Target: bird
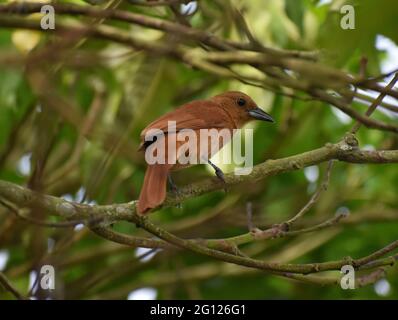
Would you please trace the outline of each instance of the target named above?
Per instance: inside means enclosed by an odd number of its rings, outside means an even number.
[[[225,183],[223,172],[208,159],[228,143],[228,139],[217,141],[213,148],[204,141],[200,139],[200,131],[204,129],[230,132],[232,137],[235,129],[239,129],[251,120],[260,120],[270,122],[274,122],[273,118],[259,107],[247,94],[237,91],[228,91],[205,100],[196,100],[185,104],[155,120],[142,130],[140,136],[141,142],[139,151],[153,152],[156,157],[164,150],[162,155],[165,159],[164,163],[148,163],[143,183],[138,200],[137,209],[138,214],[144,215],[162,204],[166,197],[168,180],[175,192],[176,188],[172,181],[170,172],[187,167],[191,163],[178,163],[183,156],[198,160],[203,159],[212,166],[217,177]],[[199,139],[193,141],[196,145],[198,151],[194,154],[184,151],[177,151],[186,140],[176,142],[175,151],[169,152],[168,144],[179,134],[184,133],[187,129],[196,134]],[[174,121],[174,126],[170,126],[170,121]],[[204,144],[205,148],[199,148]]]

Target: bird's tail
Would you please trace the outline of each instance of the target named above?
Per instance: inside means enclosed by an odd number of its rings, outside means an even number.
[[[165,200],[166,194],[167,178],[171,165],[165,164],[159,164],[155,163],[157,164],[148,165],[145,175],[143,186],[141,190],[138,203],[137,208],[139,214],[146,214],[150,210],[158,206]]]

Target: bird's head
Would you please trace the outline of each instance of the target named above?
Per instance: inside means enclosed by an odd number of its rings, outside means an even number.
[[[274,122],[274,119],[267,113],[257,106],[257,104],[247,95],[241,92],[235,91],[228,91],[212,98],[214,101],[224,107],[234,119],[238,120],[240,126],[251,120],[259,120],[271,122]]]

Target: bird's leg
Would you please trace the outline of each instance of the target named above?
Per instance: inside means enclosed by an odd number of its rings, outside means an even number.
[[[171,190],[177,198],[180,196],[180,191],[178,187],[174,182],[172,178],[170,173],[168,173],[168,177],[167,175],[169,185]],[[181,208],[182,207],[180,203],[176,205],[177,208]]]
[[[170,173],[168,173],[167,178],[168,178],[168,182],[171,190],[172,190],[173,193],[178,194],[179,192],[177,185],[175,184],[172,178]]]
[[[224,178],[224,174],[220,168],[219,168],[209,160],[208,159],[208,163],[212,166],[215,171],[215,173],[218,178],[218,179],[222,181],[224,185],[224,191],[227,192],[227,190],[226,183]]]

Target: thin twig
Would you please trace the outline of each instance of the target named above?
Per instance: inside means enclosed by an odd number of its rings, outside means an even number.
[[[36,219],[32,217],[26,216],[21,213],[20,210],[0,199],[0,204],[15,214],[16,217],[18,218],[42,227],[59,228],[64,228],[75,227],[75,226],[80,224],[89,225],[94,225],[102,221],[104,219],[102,218],[92,218],[88,220],[75,220],[59,222],[49,222]]]
[[[142,1],[136,0],[127,0],[128,3],[132,5],[141,6],[152,7],[165,6],[169,6],[178,4],[182,4],[190,2],[192,0],[158,0],[152,1],[140,0]]]
[[[390,82],[386,87],[386,91],[380,93],[379,95],[372,103],[369,107],[365,114],[368,118],[373,113],[382,101],[387,94],[387,91],[392,90],[394,86],[398,80],[398,73],[396,73],[392,80]],[[362,123],[357,121],[353,127],[350,132],[354,134],[358,131],[362,124]]]
[[[250,231],[254,229],[253,221],[252,206],[252,201],[251,203],[250,201],[246,203],[246,207],[247,221],[248,230]]]
[[[5,275],[4,273],[0,272],[0,283],[4,288],[6,290],[13,294],[16,299],[21,300],[26,300],[26,299],[11,283]]]
[[[324,178],[320,186],[310,199],[308,203],[293,217],[287,221],[286,220],[286,225],[287,223],[289,227],[293,224],[312,208],[315,204],[319,198],[322,193],[323,192],[327,190],[329,183],[332,169],[333,165],[333,160],[329,160]]]
[[[320,263],[302,264],[294,264],[270,263],[250,258],[232,254],[221,251],[211,249],[192,241],[182,239],[150,223],[147,218],[139,216],[135,214],[133,220],[148,232],[162,239],[179,247],[207,256],[224,261],[252,268],[264,270],[272,273],[277,272],[287,272],[305,274],[331,270],[339,270],[343,265],[350,264],[357,268],[363,265],[375,256],[374,254],[355,260],[351,258],[345,258],[341,260]],[[377,251],[380,254],[384,255],[398,247],[398,240],[385,247]],[[392,261],[383,261],[384,265],[390,265]]]

